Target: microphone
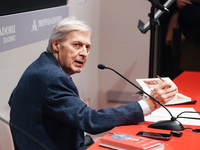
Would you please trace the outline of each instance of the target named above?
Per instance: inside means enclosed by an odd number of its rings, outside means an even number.
[[[144,91],[136,85],[129,80],[113,69],[102,64],[100,64],[99,63],[98,68],[103,70],[104,69],[108,69],[114,72],[130,83],[132,85],[142,92],[143,93],[150,97],[153,100],[163,107],[170,115],[171,116],[171,120],[166,120],[157,122],[150,125],[147,127],[159,129],[172,130],[184,130],[184,128],[181,123],[177,120],[176,119],[167,108],[168,107],[166,107],[161,103],[150,95]]]
[[[169,12],[169,10],[165,7],[157,0],[149,0],[147,1],[151,2],[152,5],[156,8],[161,10],[162,11]]]

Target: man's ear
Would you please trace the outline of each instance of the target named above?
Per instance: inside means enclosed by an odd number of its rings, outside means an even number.
[[[55,52],[58,52],[60,49],[60,44],[59,40],[52,40],[52,47]]]

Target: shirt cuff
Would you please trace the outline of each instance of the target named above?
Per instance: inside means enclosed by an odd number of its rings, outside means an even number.
[[[152,113],[151,112],[151,111],[149,107],[145,101],[143,100],[141,100],[137,102],[140,104],[140,105],[143,111],[144,116],[146,116]]]

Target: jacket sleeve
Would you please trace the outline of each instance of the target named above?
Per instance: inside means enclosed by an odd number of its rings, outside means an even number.
[[[89,107],[79,98],[78,91],[74,83],[70,78],[62,77],[57,77],[56,79],[52,79],[48,85],[46,89],[45,96],[45,110],[54,117],[65,123],[69,126],[80,129],[88,133],[95,134],[101,133],[111,129],[116,126],[138,123],[144,121],[144,117],[143,112],[138,102],[134,102],[114,108],[109,108],[105,109],[95,110]]]

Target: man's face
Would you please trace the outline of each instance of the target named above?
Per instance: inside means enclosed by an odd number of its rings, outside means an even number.
[[[75,73],[80,73],[86,62],[89,54],[89,52],[91,45],[91,36],[89,32],[83,31],[73,31],[69,33],[66,40],[62,41],[56,40],[52,41],[52,43],[54,51],[54,55],[62,68],[66,73],[70,76]]]

